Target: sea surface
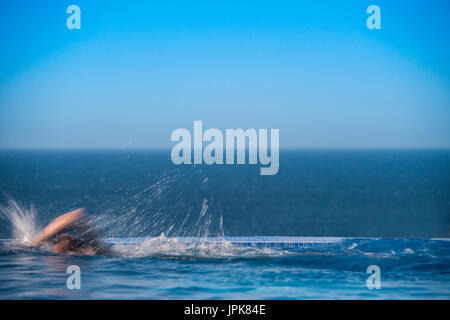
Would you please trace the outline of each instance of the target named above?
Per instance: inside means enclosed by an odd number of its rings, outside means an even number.
[[[280,155],[280,170],[276,176],[260,176],[260,165],[175,165],[170,162],[170,150],[114,150],[110,151],[0,151],[0,239],[8,239],[0,242],[0,299],[450,299],[450,150],[281,150]],[[152,238],[139,245],[115,249],[113,253],[103,256],[71,256],[54,254],[46,247],[36,249],[28,246],[30,239],[57,215],[79,207],[85,207],[103,238],[146,237]],[[325,246],[292,249],[284,248],[238,247],[226,242],[187,244],[177,238],[187,236],[202,238],[222,236],[273,236],[340,237],[339,241]],[[81,271],[81,289],[67,289],[66,280],[71,275],[65,272],[70,265],[78,265]],[[373,264],[380,268],[381,289],[369,289],[367,268]]]

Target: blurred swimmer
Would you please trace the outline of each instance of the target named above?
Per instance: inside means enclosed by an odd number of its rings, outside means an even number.
[[[85,208],[80,208],[66,213],[56,218],[47,225],[33,240],[33,246],[39,246],[45,243],[49,243],[54,252],[58,254],[66,254],[91,255],[104,254],[110,252],[109,247],[99,241],[95,232],[94,233],[90,227]],[[75,236],[68,232],[72,232],[78,234]]]

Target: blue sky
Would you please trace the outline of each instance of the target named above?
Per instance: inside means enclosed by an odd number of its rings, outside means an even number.
[[[280,147],[304,148],[450,148],[450,44],[448,40],[450,1],[117,1],[12,1],[0,0],[0,148],[171,148],[170,133],[177,128],[192,129],[194,120],[202,120],[205,128],[280,128]],[[75,3],[81,7],[81,30],[67,30],[66,7]],[[381,30],[368,30],[366,9],[371,3],[381,7]]]

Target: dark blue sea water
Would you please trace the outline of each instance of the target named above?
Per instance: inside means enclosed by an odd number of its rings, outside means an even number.
[[[413,151],[404,150],[376,151],[280,151],[280,172],[274,176],[259,176],[259,166],[175,166],[170,162],[170,151],[0,151],[0,188],[3,211],[0,229],[0,238],[17,240],[0,244],[0,299],[36,298],[53,299],[92,298],[148,299],[247,299],[317,299],[373,298],[382,299],[450,298],[450,241],[431,238],[445,238],[450,236],[450,150]],[[144,245],[118,251],[111,255],[90,257],[56,255],[44,249],[32,249],[21,244],[57,215],[78,207],[86,207],[104,237],[160,237]],[[334,244],[318,248],[287,249],[265,248],[240,248],[227,245],[187,245],[174,241],[172,237],[187,236],[209,237],[223,235],[232,236],[273,235],[286,236],[348,237]],[[68,265],[79,265],[82,273],[82,290],[69,290],[66,286]],[[381,289],[368,290],[366,268],[377,264],[381,270]],[[19,209],[11,209],[12,201],[16,202]]]

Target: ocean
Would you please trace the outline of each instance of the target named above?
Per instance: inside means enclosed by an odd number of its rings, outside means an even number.
[[[280,170],[275,176],[260,176],[260,165],[173,165],[170,159],[170,150],[48,151],[0,151],[0,193],[1,214],[0,238],[5,240],[0,242],[0,299],[422,299],[450,299],[450,150],[280,150]],[[140,245],[117,249],[114,253],[103,256],[75,256],[57,255],[44,248],[36,249],[23,244],[59,214],[84,206],[104,238],[143,237],[152,238]],[[188,236],[203,238],[228,236],[339,237],[338,242],[322,247],[284,248],[238,247],[225,242],[221,244],[203,243],[187,244],[176,239]],[[81,290],[68,290],[66,283],[68,276],[66,270],[69,265],[78,265],[81,271]],[[380,267],[381,289],[369,289],[367,285],[367,268],[372,265]]]

